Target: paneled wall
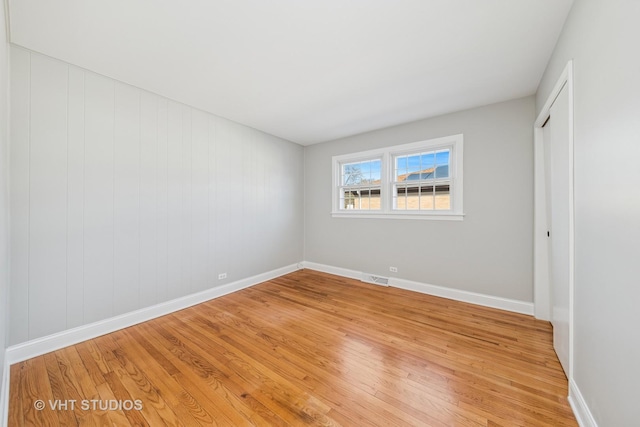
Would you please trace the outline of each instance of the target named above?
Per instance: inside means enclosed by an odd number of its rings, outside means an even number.
[[[303,259],[303,147],[68,64],[16,47],[11,48],[11,275],[10,344],[15,344],[145,307],[295,263]],[[227,273],[227,279],[217,280],[220,273]]]

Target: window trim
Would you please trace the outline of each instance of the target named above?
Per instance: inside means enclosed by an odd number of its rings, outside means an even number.
[[[460,221],[464,219],[463,202],[463,134],[448,136],[348,154],[332,156],[332,217],[343,218],[409,219],[446,220],[455,220]],[[394,175],[394,158],[419,151],[435,151],[444,148],[450,148],[450,156],[449,171],[451,186],[451,210],[403,210],[393,209],[392,193],[395,181]],[[381,158],[381,210],[340,209],[339,200],[339,193],[341,186],[341,165],[345,163],[370,160]]]

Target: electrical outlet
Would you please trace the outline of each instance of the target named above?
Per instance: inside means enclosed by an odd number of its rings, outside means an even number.
[[[395,267],[391,266],[390,268],[389,266],[389,271],[392,272],[397,273],[398,271],[397,267]]]
[[[227,278],[227,274],[226,273],[222,273],[218,275],[218,280],[222,280]]]

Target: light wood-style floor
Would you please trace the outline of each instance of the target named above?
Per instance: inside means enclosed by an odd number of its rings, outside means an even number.
[[[550,324],[525,316],[391,288],[380,287],[308,270],[302,270],[194,307],[17,364],[11,367],[9,426],[36,425],[235,425],[452,426],[577,426],[567,402],[567,381],[552,348]],[[139,399],[142,410],[91,410],[91,405],[109,404]],[[56,401],[67,401],[67,410],[52,410]],[[36,410],[35,400],[44,400],[45,410]],[[72,399],[76,401],[75,410],[70,409]]]

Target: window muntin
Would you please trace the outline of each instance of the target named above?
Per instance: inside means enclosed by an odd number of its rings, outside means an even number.
[[[440,138],[333,157],[332,217],[369,218],[436,219],[453,220],[462,220],[464,216],[462,204],[463,179],[463,134]]]
[[[341,210],[381,210],[381,173],[382,159],[378,158],[352,162],[341,163],[340,168],[341,180],[339,206]]]

